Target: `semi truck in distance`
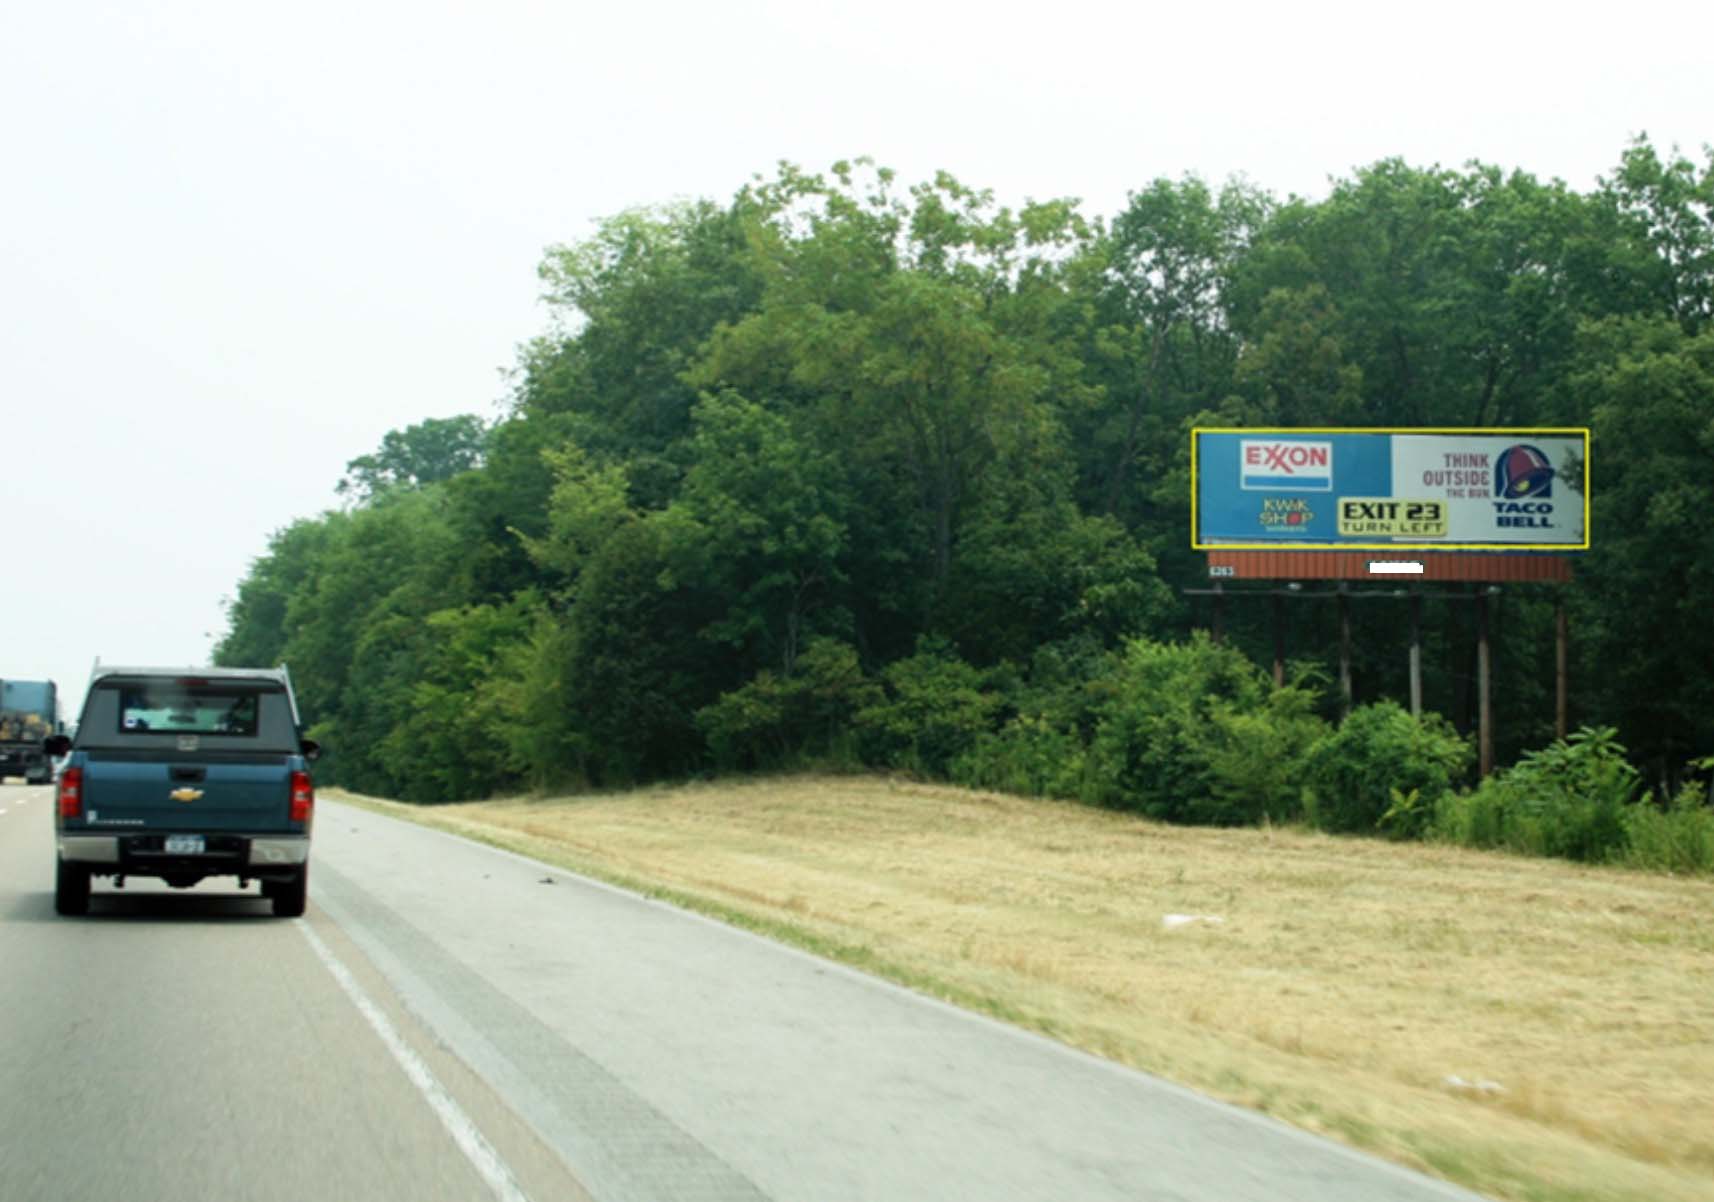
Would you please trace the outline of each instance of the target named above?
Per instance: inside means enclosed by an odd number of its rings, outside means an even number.
[[[0,679],[0,781],[9,776],[22,776],[28,784],[47,784],[52,776],[52,763],[43,746],[43,739],[62,731],[59,715],[56,682]]]

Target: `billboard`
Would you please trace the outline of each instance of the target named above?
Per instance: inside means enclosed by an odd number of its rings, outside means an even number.
[[[1588,548],[1589,431],[1581,428],[1313,429],[1201,429],[1192,431],[1192,545],[1194,549],[1277,549],[1574,551]]]

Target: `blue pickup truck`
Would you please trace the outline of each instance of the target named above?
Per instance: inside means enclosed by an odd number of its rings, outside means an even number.
[[[57,781],[56,910],[73,916],[88,912],[92,877],[109,875],[120,888],[128,876],[157,877],[174,887],[189,887],[208,877],[237,876],[240,887],[257,880],[277,917],[301,916],[306,904],[314,789],[310,766],[318,747],[304,736],[286,669],[98,667],[92,674],[74,739],[60,734],[43,741],[48,755],[68,757]]]

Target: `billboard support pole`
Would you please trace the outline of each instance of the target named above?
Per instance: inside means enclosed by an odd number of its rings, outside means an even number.
[[[1556,664],[1556,697],[1555,724],[1556,738],[1562,740],[1567,737],[1568,723],[1568,623],[1563,589],[1555,589]]]
[[[1413,718],[1420,718],[1422,710],[1421,640],[1422,594],[1414,588],[1409,598],[1410,618],[1409,672],[1410,709]]]
[[[1352,706],[1351,650],[1350,599],[1346,582],[1339,581],[1337,596],[1339,627],[1339,680],[1341,699],[1341,717],[1349,716]]]
[[[1285,627],[1284,598],[1277,590],[1271,598],[1272,607],[1273,659],[1273,678],[1276,689],[1283,686],[1285,677],[1284,667]]]
[[[1478,737],[1479,779],[1484,779],[1491,773],[1493,765],[1493,742],[1491,692],[1491,657],[1489,633],[1488,597],[1486,589],[1477,587],[1474,598],[1477,641]]]
[[[1223,586],[1219,583],[1215,583],[1213,590],[1213,595],[1211,607],[1211,637],[1213,643],[1218,644],[1222,643],[1224,620],[1224,593]]]

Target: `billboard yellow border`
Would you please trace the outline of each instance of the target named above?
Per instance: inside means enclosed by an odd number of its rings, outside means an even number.
[[[1370,551],[1475,551],[1486,552],[1531,551],[1567,552],[1588,550],[1590,543],[1591,430],[1586,427],[1192,427],[1190,443],[1191,548],[1197,551],[1253,550]],[[1524,437],[1534,435],[1580,436],[1583,450],[1583,540],[1578,544],[1558,543],[1383,542],[1371,543],[1325,541],[1199,542],[1198,495],[1198,437],[1202,434],[1240,434],[1260,436],[1287,434],[1495,435]]]

